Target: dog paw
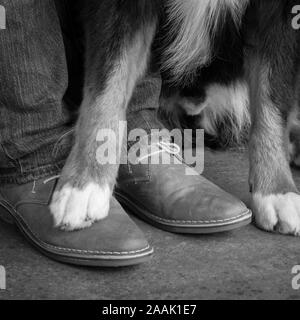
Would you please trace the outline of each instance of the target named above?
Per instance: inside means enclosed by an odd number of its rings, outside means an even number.
[[[289,235],[300,236],[300,195],[293,193],[284,194],[264,196],[260,194],[253,194],[253,212],[254,210],[256,224],[260,227],[268,231],[278,232],[282,234]]]
[[[90,182],[84,188],[80,189],[74,187],[70,184],[66,184],[59,190],[54,192],[53,198],[50,207],[51,212],[54,218],[55,226],[67,231],[77,230],[89,227],[95,222],[104,219],[108,215],[111,193],[110,189],[108,185],[103,186]]]

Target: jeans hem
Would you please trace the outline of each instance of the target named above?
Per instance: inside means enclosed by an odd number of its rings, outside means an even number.
[[[58,175],[60,174],[63,167],[64,167],[65,161],[61,161],[54,164],[46,165],[33,169],[25,173],[16,173],[9,175],[0,175],[0,184],[24,184],[37,180],[53,176]]]

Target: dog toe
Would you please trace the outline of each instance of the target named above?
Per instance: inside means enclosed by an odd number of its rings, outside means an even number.
[[[80,189],[73,187],[69,184],[65,185],[61,190],[55,192],[53,198],[50,208],[54,218],[55,226],[60,227],[61,229],[69,231],[82,229],[91,226],[96,221],[102,220],[108,215],[110,198],[111,193],[108,185],[101,186],[95,183],[88,183],[84,188]]]
[[[256,224],[260,227],[268,231],[275,231],[285,235],[291,235],[300,236],[300,195],[293,193],[284,194],[264,196],[260,194],[255,194],[253,197],[253,212],[254,210]]]

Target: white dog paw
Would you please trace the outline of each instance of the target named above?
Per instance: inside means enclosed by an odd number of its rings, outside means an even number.
[[[83,189],[74,188],[70,184],[66,184],[61,190],[54,192],[53,198],[50,207],[51,212],[54,218],[55,226],[68,231],[77,230],[89,227],[96,221],[102,220],[108,215],[111,193],[109,185],[101,186],[95,183],[88,183]]]
[[[255,216],[255,220],[258,226],[268,231],[277,231],[282,234],[300,236],[300,195],[293,193],[284,194],[264,196],[260,194],[253,194],[253,209]]]

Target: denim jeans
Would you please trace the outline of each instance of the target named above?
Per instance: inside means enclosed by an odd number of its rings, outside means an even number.
[[[6,30],[0,30],[0,183],[23,183],[49,176],[59,174],[71,149],[73,139],[72,134],[77,106],[79,105],[82,82],[83,62],[79,28],[77,33],[72,16],[72,0],[0,0],[0,4],[6,9]],[[157,74],[148,76],[139,83],[129,107],[129,112],[136,112],[143,109],[157,109],[161,86],[160,78]],[[137,120],[133,125],[139,125]]]

